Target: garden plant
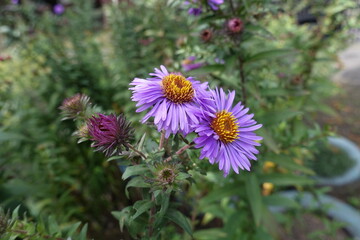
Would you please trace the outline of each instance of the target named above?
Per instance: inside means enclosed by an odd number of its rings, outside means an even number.
[[[335,114],[322,100],[338,91],[329,78],[337,69],[337,53],[349,43],[348,30],[356,24],[355,2],[350,0],[310,1],[304,0],[201,0],[37,1],[0,2],[0,47],[6,51],[0,53],[0,118],[1,165],[0,176],[0,202],[3,210],[0,215],[0,239],[7,239],[280,239],[297,239],[292,230],[295,219],[305,211],[297,200],[285,197],[281,192],[288,189],[311,193],[316,198],[330,189],[317,187],[312,177],[315,173],[306,163],[318,152],[319,142],[325,142],[328,135],[333,135],[332,126],[320,125],[315,120],[315,113]],[[308,235],[311,240],[333,235],[345,225],[327,218],[321,211],[315,211],[327,227],[319,233]],[[311,16],[311,22],[300,19],[304,11]],[[274,211],[278,207],[288,211]]]

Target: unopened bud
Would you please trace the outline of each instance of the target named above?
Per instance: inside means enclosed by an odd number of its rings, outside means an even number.
[[[206,29],[202,31],[200,35],[201,39],[205,42],[207,42],[211,41],[213,34],[213,33],[210,29]]]
[[[243,21],[239,18],[233,18],[228,21],[227,26],[228,30],[232,33],[238,33],[242,31],[244,27],[244,25]]]
[[[63,116],[64,116],[62,120],[70,119],[74,119],[81,115],[84,115],[87,109],[90,104],[89,102],[90,98],[88,96],[81,94],[77,94],[73,96],[65,99],[60,107],[59,107],[62,111]]]
[[[176,175],[173,169],[171,168],[165,168],[161,170],[158,175],[158,179],[160,182],[168,184],[172,184],[174,182]]]
[[[82,125],[81,125],[75,133],[74,131],[74,135],[78,137],[79,138],[78,143],[79,143],[89,140],[91,136],[90,136],[88,127],[86,123]]]

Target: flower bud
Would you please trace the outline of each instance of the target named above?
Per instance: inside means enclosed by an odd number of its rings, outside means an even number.
[[[174,182],[175,178],[175,176],[176,176],[174,171],[172,170],[174,169],[169,168],[165,168],[159,172],[158,179],[159,180],[164,183],[170,184]]]
[[[79,130],[75,131],[73,135],[77,136],[79,138],[78,143],[79,143],[89,140],[91,136],[90,135],[88,127],[86,123],[82,125],[77,129]]]
[[[206,29],[204,30],[200,33],[200,37],[204,42],[208,42],[211,41],[213,34],[213,33],[210,29]]]
[[[232,33],[238,33],[242,31],[244,27],[244,25],[243,21],[239,18],[233,18],[228,21],[227,26],[228,30]]]
[[[100,151],[104,152],[107,157],[121,154],[124,148],[128,151],[128,145],[132,137],[133,129],[127,121],[123,115],[116,116],[115,114],[108,115],[98,114],[98,116],[94,116],[87,121],[88,132],[92,141],[93,141],[92,146],[96,148],[96,151]]]
[[[69,98],[66,98],[63,102],[59,108],[60,110],[61,108],[63,117],[62,120],[70,119],[74,119],[80,116],[85,116],[85,113],[90,104],[89,99],[90,101],[90,98],[83,94],[79,94],[79,93]]]
[[[156,166],[156,171],[155,173],[156,177],[156,181],[160,183],[160,185],[170,185],[174,183],[176,178],[178,174],[178,168],[176,165],[172,164],[164,163],[165,164],[160,164]]]

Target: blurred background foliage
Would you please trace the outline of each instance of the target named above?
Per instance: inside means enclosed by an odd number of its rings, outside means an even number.
[[[130,199],[124,195],[125,181],[121,180],[121,171],[101,154],[93,152],[86,143],[78,144],[72,134],[76,127],[70,122],[60,122],[59,108],[63,99],[79,92],[87,94],[100,108],[117,113],[124,112],[137,128],[136,134],[140,136],[146,131],[151,138],[158,138],[158,134],[139,124],[141,114],[135,114],[135,106],[130,100],[129,82],[135,77],[146,77],[153,68],[163,64],[174,71],[183,71],[182,64],[185,59],[195,55],[197,62],[205,63],[203,67],[190,71],[189,75],[208,81],[212,87],[219,86],[237,91],[237,100],[243,100],[255,115],[255,120],[265,125],[258,133],[264,137],[258,162],[254,163],[251,173],[234,174],[225,179],[217,169],[206,161],[199,161],[197,153],[189,156],[194,166],[206,170],[206,176],[193,171],[196,183],[186,187],[186,191],[177,197],[178,201],[189,203],[181,210],[191,221],[196,239],[262,239],[279,238],[279,226],[293,216],[294,212],[271,214],[267,206],[282,205],[301,212],[300,204],[284,198],[278,192],[285,189],[295,189],[319,192],[310,176],[315,173],[304,164],[305,159],[313,157],[318,143],[331,134],[331,126],[320,126],[314,119],[315,113],[337,114],[324,103],[323,99],[337,92],[330,78],[337,69],[337,52],[349,44],[348,30],[356,25],[356,17],[351,10],[356,8],[356,3],[350,0],[284,1],[253,0],[235,1],[237,11],[228,11],[228,4],[218,12],[207,12],[199,17],[189,16],[183,1],[167,0],[147,0],[107,1],[69,0],[62,3],[66,10],[60,14],[53,13],[54,1],[20,1],[18,5],[11,1],[2,1],[0,5],[0,54],[11,58],[0,61],[0,143],[0,203],[6,209],[14,210],[20,204],[19,212],[36,221],[51,214],[59,223],[58,228],[64,228],[70,223],[81,222],[89,224],[88,238],[103,239],[130,238],[127,232],[121,233],[116,220],[110,212],[120,210],[136,201],[136,196]],[[232,17],[239,17],[245,22],[241,37],[227,33],[225,22]],[[169,225],[162,233],[163,239],[170,235],[177,239],[181,239],[181,230]],[[212,38],[205,42],[201,34],[207,28],[212,34]],[[308,21],[300,21],[304,9],[313,17]]]

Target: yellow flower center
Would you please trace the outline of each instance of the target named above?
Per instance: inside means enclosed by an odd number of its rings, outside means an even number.
[[[223,111],[216,113],[216,116],[211,123],[212,128],[216,133],[219,137],[220,140],[225,143],[230,143],[239,138],[238,130],[238,126],[236,123],[236,119],[232,114],[231,112],[228,112],[224,110]]]
[[[175,103],[183,103],[188,102],[192,100],[194,95],[194,90],[192,86],[192,83],[183,76],[174,74],[169,74],[162,79],[162,84],[164,92],[165,97]]]

